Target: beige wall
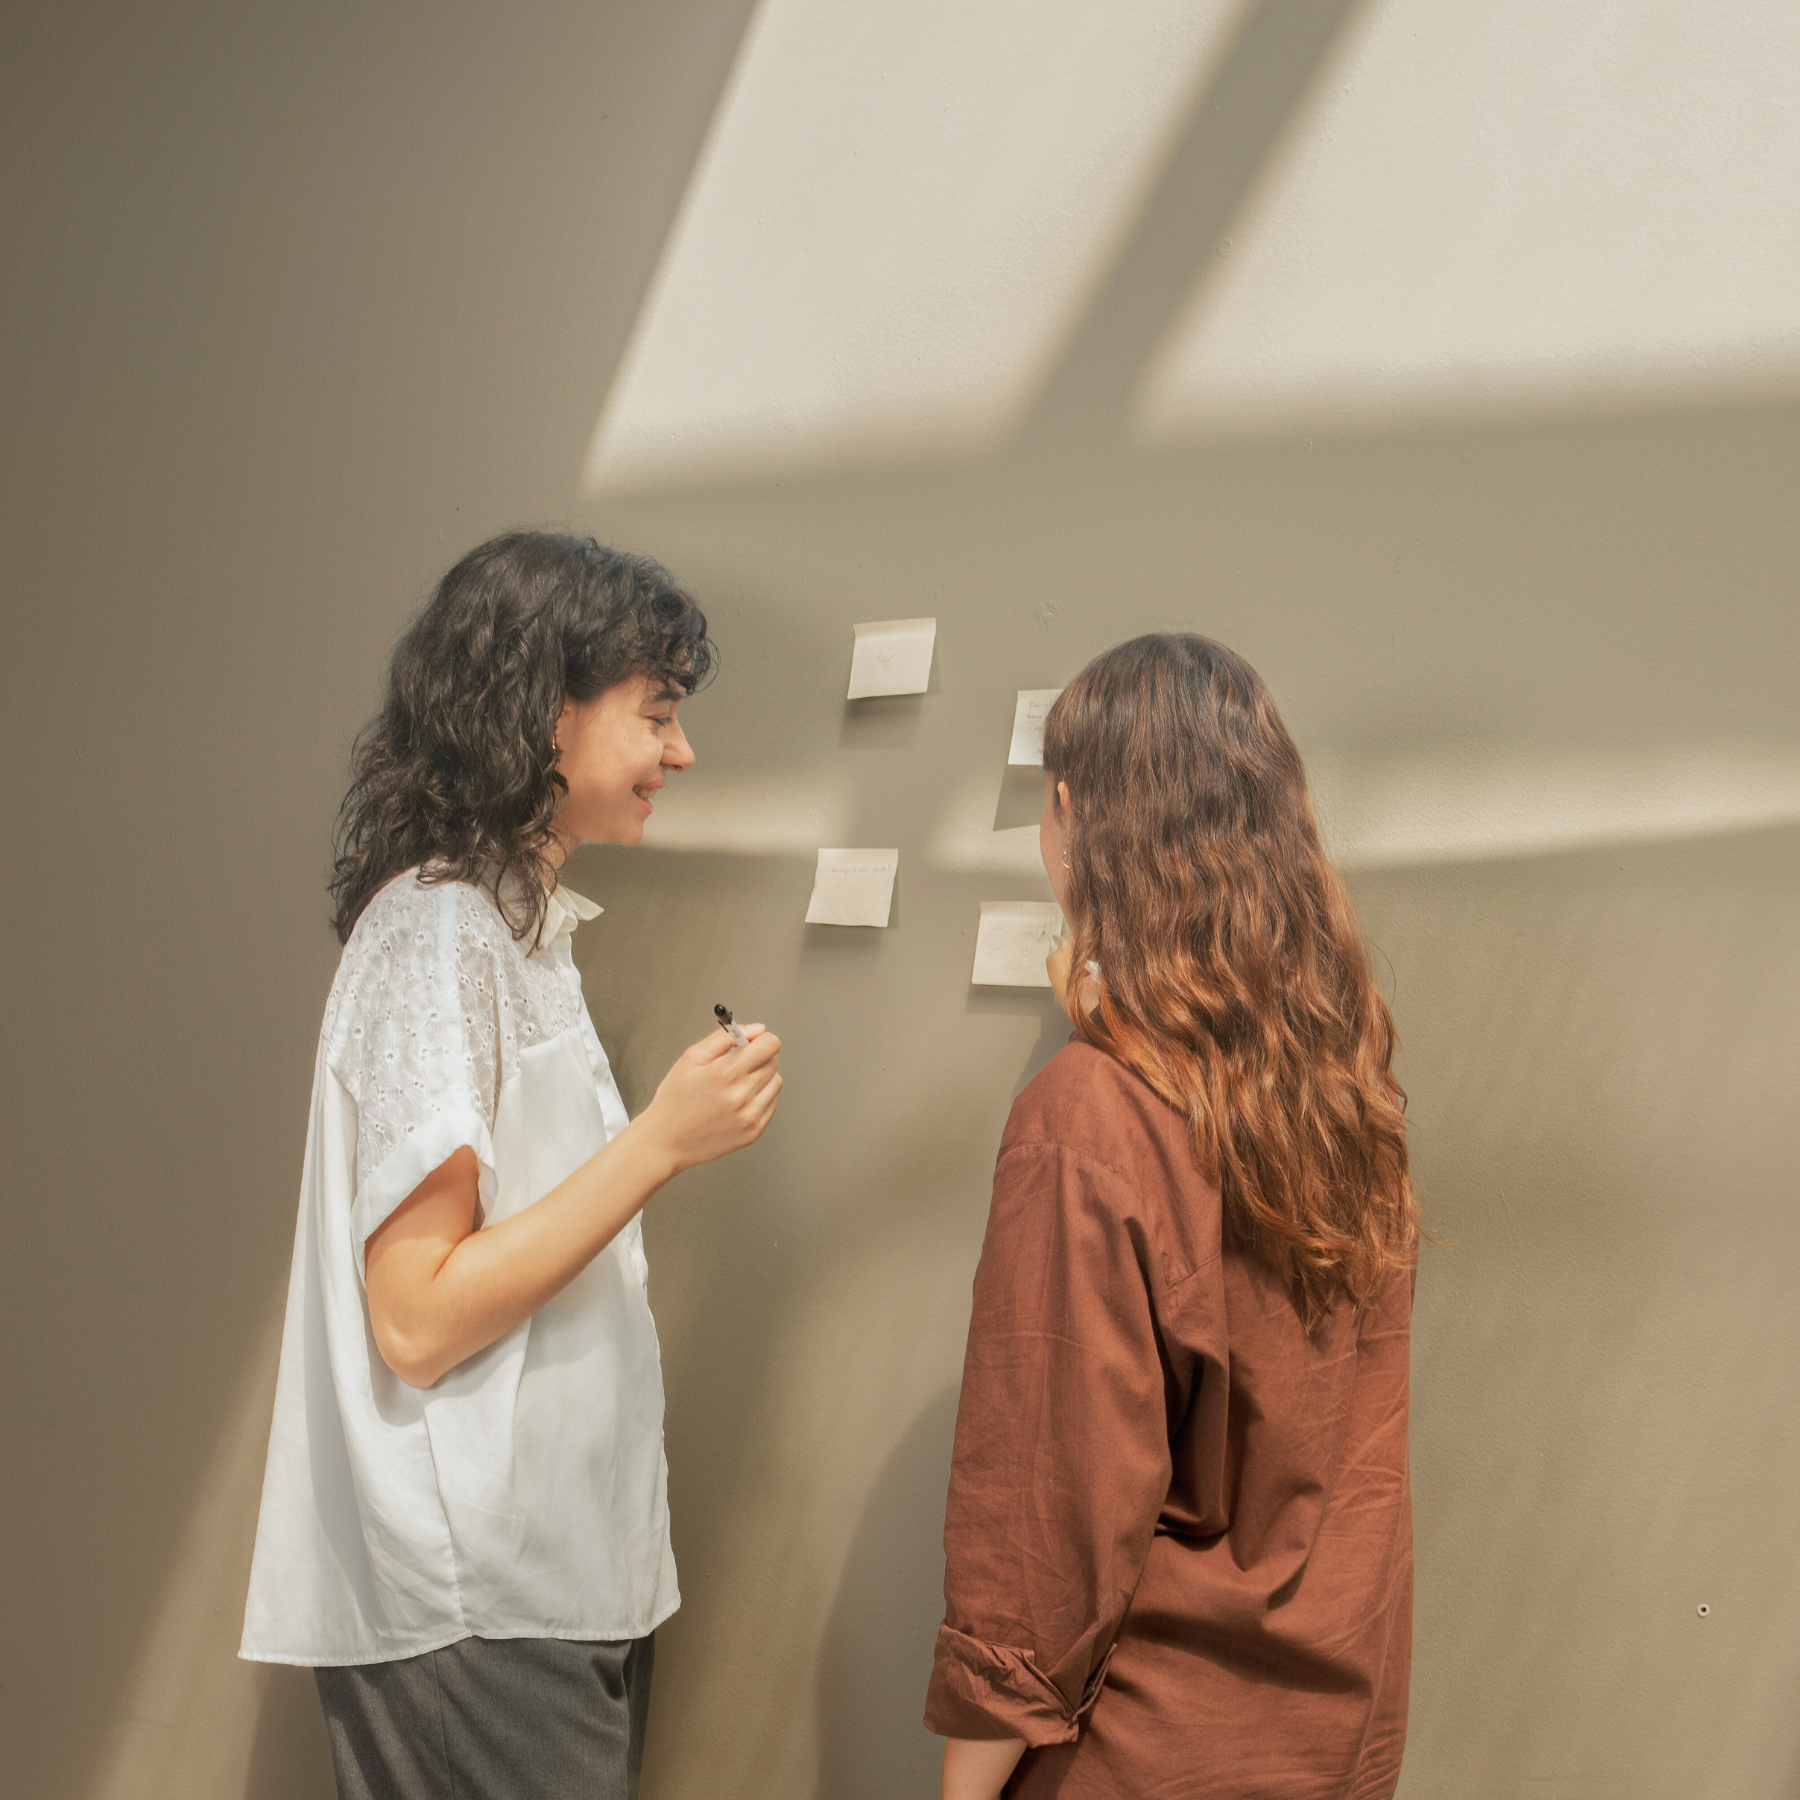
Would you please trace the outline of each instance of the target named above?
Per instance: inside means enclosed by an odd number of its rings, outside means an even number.
[[[1642,326],[1663,355],[1586,384],[1567,344],[1510,390],[1533,345],[1493,336],[1500,375],[1387,410],[1343,285],[1319,299],[1312,355],[1362,370],[1355,406],[1292,380],[1279,421],[1207,423],[1208,338],[1182,338],[1219,232],[1251,272],[1218,294],[1231,369],[1285,366],[1247,332],[1261,271],[1307,267],[1308,196],[1357,150],[1357,95],[1406,91],[1375,8],[1188,10],[1201,56],[1105,199],[1121,219],[1087,232],[1070,301],[1007,406],[953,430],[970,372],[936,363],[944,444],[792,434],[760,469],[752,381],[725,453],[652,481],[583,473],[635,319],[643,369],[678,265],[667,241],[739,47],[743,0],[648,7],[9,10],[5,28],[7,644],[10,1238],[4,1277],[6,1634],[0,1649],[0,1767],[33,1800],[316,1800],[330,1790],[306,1678],[234,1663],[313,1044],[334,957],[319,893],[345,752],[399,620],[454,553],[501,524],[573,520],[664,558],[706,598],[725,668],[690,720],[701,763],[640,852],[585,852],[572,880],[608,908],[577,940],[593,1012],[635,1106],[718,998],[783,1030],[789,1086],[777,1127],[755,1152],[685,1179],[648,1216],[685,1608],[663,1635],[648,1787],[655,1800],[850,1800],[930,1792],[931,1742],[916,1724],[937,1608],[940,1494],[988,1166],[1011,1093],[1059,1039],[1045,999],[967,985],[977,901],[1044,892],[1005,834],[1024,798],[999,778],[1014,688],[1055,684],[1103,645],[1149,626],[1196,626],[1232,641],[1269,677],[1311,761],[1400,1019],[1422,1193],[1447,1242],[1426,1259],[1417,1318],[1418,1655],[1405,1797],[1782,1798],[1800,1778],[1794,1524],[1800,912],[1794,490],[1800,418],[1785,352],[1725,357],[1737,272],[1721,268],[1717,314]],[[816,843],[900,845],[895,926],[859,934],[800,923]],[[932,692],[850,710],[841,698],[852,621],[931,611],[941,624]],[[794,353],[746,298],[744,357]],[[1147,415],[1130,396],[1157,355],[1182,373]],[[1537,142],[1521,123],[1503,158],[1525,181]],[[1647,163],[1637,198],[1649,217],[1671,189]],[[1505,298],[1446,318],[1490,333]],[[645,430],[669,393],[640,386]]]

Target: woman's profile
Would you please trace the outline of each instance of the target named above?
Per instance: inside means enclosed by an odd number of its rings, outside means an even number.
[[[1152,635],[1104,652],[1061,694],[1046,723],[1043,859],[1072,934],[1051,969],[1075,1029],[1071,1041],[1019,1095],[1004,1133],[975,1289],[946,1518],[946,1618],[938,1639],[925,1723],[946,1738],[944,1799],[1206,1796],[1210,1800],[1385,1800],[1396,1786],[1405,1732],[1411,1621],[1411,1526],[1407,1451],[1408,1335],[1418,1232],[1388,1009],[1373,984],[1352,905],[1320,847],[1299,756],[1262,681],[1239,655],[1199,635]]]
[[[670,1177],[756,1141],[778,1103],[777,1039],[752,1025],[741,1046],[715,1029],[675,1062],[642,1115],[630,1120],[584,1003],[569,936],[600,909],[558,882],[577,843],[636,844],[665,781],[694,762],[677,712],[713,664],[705,617],[662,567],[581,538],[521,531],[486,542],[452,567],[394,649],[382,710],[359,738],[339,823],[334,925],[344,948],[320,1033],[278,1383],[241,1655],[315,1668],[342,1800],[545,1800],[573,1792],[621,1798],[636,1791],[655,1629],[680,1603],[668,1533],[661,1368],[637,1215]]]

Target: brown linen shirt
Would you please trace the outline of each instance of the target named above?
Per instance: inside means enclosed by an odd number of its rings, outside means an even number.
[[[975,1290],[945,1524],[947,1621],[940,1628],[924,1723],[947,1737],[1024,1737],[1029,1747],[1005,1792],[1022,1800],[1387,1800],[1397,1782],[1405,1731],[1410,1651],[1412,1560],[1407,1444],[1410,1278],[1398,1276],[1360,1316],[1342,1303],[1309,1343],[1288,1292],[1253,1256],[1222,1246],[1219,1191],[1196,1168],[1184,1119],[1118,1060],[1074,1040],[1018,1096],[1003,1138]]]

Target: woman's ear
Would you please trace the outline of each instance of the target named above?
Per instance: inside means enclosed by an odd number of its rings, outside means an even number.
[[[1056,785],[1057,804],[1060,811],[1066,813],[1071,805],[1070,791],[1066,780],[1059,780]]]

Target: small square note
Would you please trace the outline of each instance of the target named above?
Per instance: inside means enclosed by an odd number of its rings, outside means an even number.
[[[815,882],[806,916],[806,923],[885,928],[889,921],[898,857],[898,849],[819,849]]]
[[[857,624],[847,699],[926,692],[928,686],[936,629],[935,617]]]
[[[1065,934],[1065,921],[1055,902],[1023,901],[982,902],[971,980],[973,985],[991,985],[1051,987],[1046,960]]]
[[[1043,765],[1045,723],[1048,713],[1061,692],[1061,688],[1048,690],[1018,690],[1008,765]]]

